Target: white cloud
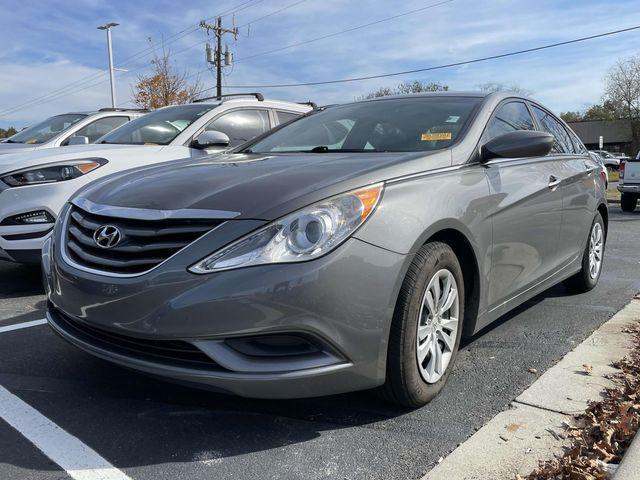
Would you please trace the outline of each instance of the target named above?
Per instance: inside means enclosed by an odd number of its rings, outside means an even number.
[[[633,25],[640,24],[640,12],[635,7],[638,0],[587,0],[580,2],[541,0],[533,2],[455,0],[449,3],[374,26],[244,62],[239,61],[226,80],[230,84],[257,84],[290,83],[351,77],[451,63],[551,43]],[[168,0],[146,0],[124,3],[87,0],[79,7],[70,7],[59,1],[38,14],[40,28],[35,33],[29,21],[42,6],[34,7],[27,2],[0,18],[0,39],[6,47],[0,54],[0,111],[104,69],[106,61],[104,34],[95,30],[97,24],[111,19],[122,23],[114,32],[115,63],[132,71],[118,74],[118,96],[122,102],[131,98],[131,84],[139,73],[149,70],[149,53],[126,63],[125,59],[149,46],[147,36],[157,42],[240,2],[236,0],[216,3],[214,11],[208,0],[196,0],[184,8]],[[442,81],[453,88],[472,89],[485,82],[515,83],[534,92],[535,96],[556,111],[581,108],[584,104],[600,101],[603,75],[615,58],[640,52],[640,33],[634,32],[509,58],[408,76],[324,86],[263,90],[270,96],[299,100],[312,99],[321,103],[347,101],[374,88],[407,80]],[[225,38],[238,58],[335,32],[428,5],[425,0],[309,0],[251,25],[249,37],[245,27],[237,43]],[[50,103],[22,109],[9,115],[0,115],[0,124],[31,122],[55,112],[102,107],[109,103],[107,81]],[[203,46],[207,36],[201,31],[195,31],[169,44],[177,64],[182,71],[194,72],[205,69]],[[241,25],[295,2],[291,0],[262,1],[236,15],[236,23]],[[211,87],[213,76],[205,71],[200,78]],[[225,25],[234,20],[227,16]]]

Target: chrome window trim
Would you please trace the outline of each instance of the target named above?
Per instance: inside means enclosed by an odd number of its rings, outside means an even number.
[[[236,212],[221,210],[195,209],[185,209],[169,210],[149,209],[115,206],[98,204],[87,199],[81,197],[72,200],[70,203],[92,214],[97,215],[126,219],[155,221],[153,220],[184,219],[221,219],[225,220],[232,219],[240,215],[240,212]]]

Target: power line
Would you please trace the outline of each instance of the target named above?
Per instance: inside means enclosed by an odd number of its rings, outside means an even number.
[[[287,45],[274,49],[257,53],[243,58],[237,59],[236,62],[249,60],[258,57],[278,52],[333,37],[358,30],[413,14],[447,4],[452,2],[455,0],[445,0],[439,2],[388,17],[360,25],[343,30],[307,40]]]
[[[75,88],[86,85],[101,77],[106,75],[105,71],[94,73],[44,94],[0,111],[0,115],[5,115],[16,111],[27,106],[40,103],[46,103],[60,97],[86,90],[86,87],[76,91]],[[186,28],[169,36],[160,43],[163,44],[171,44],[199,30],[199,25],[194,25]],[[227,16],[233,14],[262,2],[263,0],[246,0],[220,13],[218,16]],[[120,67],[128,65],[133,61],[146,55],[155,49],[159,45],[153,43],[148,47],[131,55],[118,64]],[[88,88],[105,83],[103,81],[89,85]],[[214,16],[208,19],[215,18]],[[46,102],[42,101],[48,99]]]
[[[228,85],[227,88],[241,89],[246,88],[285,88],[343,83],[398,76],[443,69],[477,63],[524,54],[586,41],[640,29],[640,25],[631,27],[565,41],[511,52],[489,56],[463,61],[434,66],[389,73],[378,74],[333,80],[307,82],[299,83],[254,85]],[[211,88],[202,91],[209,91]]]

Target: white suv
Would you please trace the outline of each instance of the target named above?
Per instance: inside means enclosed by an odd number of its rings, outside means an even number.
[[[18,153],[76,144],[91,143],[115,129],[128,122],[145,114],[146,110],[105,108],[95,112],[87,112],[69,113],[53,116],[37,124],[27,128],[0,142],[0,154]]]
[[[98,178],[142,166],[205,155],[244,143],[280,124],[285,123],[310,111],[313,105],[280,101],[266,100],[259,94],[251,94],[252,98],[224,98],[220,101],[209,99],[184,105],[165,107],[125,124],[98,140],[95,144],[70,146],[64,149],[43,150],[27,153],[0,156],[0,259],[24,263],[36,263],[40,261],[40,250],[45,237],[51,230],[61,208],[78,189]]]

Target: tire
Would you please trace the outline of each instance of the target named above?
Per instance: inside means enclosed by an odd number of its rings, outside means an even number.
[[[576,274],[565,281],[565,284],[570,291],[577,293],[582,293],[592,290],[597,284],[601,274],[606,240],[604,224],[601,214],[597,212],[590,228],[586,246],[583,254],[581,270]],[[599,257],[595,255],[599,262],[595,276],[592,269],[591,258],[592,250],[598,241],[600,246],[599,251]],[[599,229],[600,233],[599,236],[594,231]],[[593,240],[595,235],[599,240]]]
[[[383,398],[390,402],[400,406],[412,408],[423,406],[435,397],[444,386],[457,356],[463,329],[464,309],[464,284],[462,272],[458,259],[449,245],[439,242],[425,244],[416,254],[403,283],[396,306],[390,332],[386,371],[386,382],[379,390]],[[433,306],[426,299],[436,297],[436,282],[441,295],[435,309],[442,304],[446,307],[447,302],[443,300],[447,283],[452,287],[449,291],[457,290],[457,299],[440,315],[432,316]],[[418,364],[418,342],[421,342],[420,352],[426,352],[421,369]],[[418,322],[424,323],[420,330],[423,341],[418,340]],[[443,341],[448,337],[448,347]],[[423,299],[427,302],[423,310]],[[438,348],[440,353],[436,352],[433,348]],[[457,321],[453,330],[455,317]],[[427,287],[431,287],[428,294]]]
[[[621,207],[622,211],[627,212],[633,212],[637,206],[638,196],[634,194],[622,193],[621,196]]]

